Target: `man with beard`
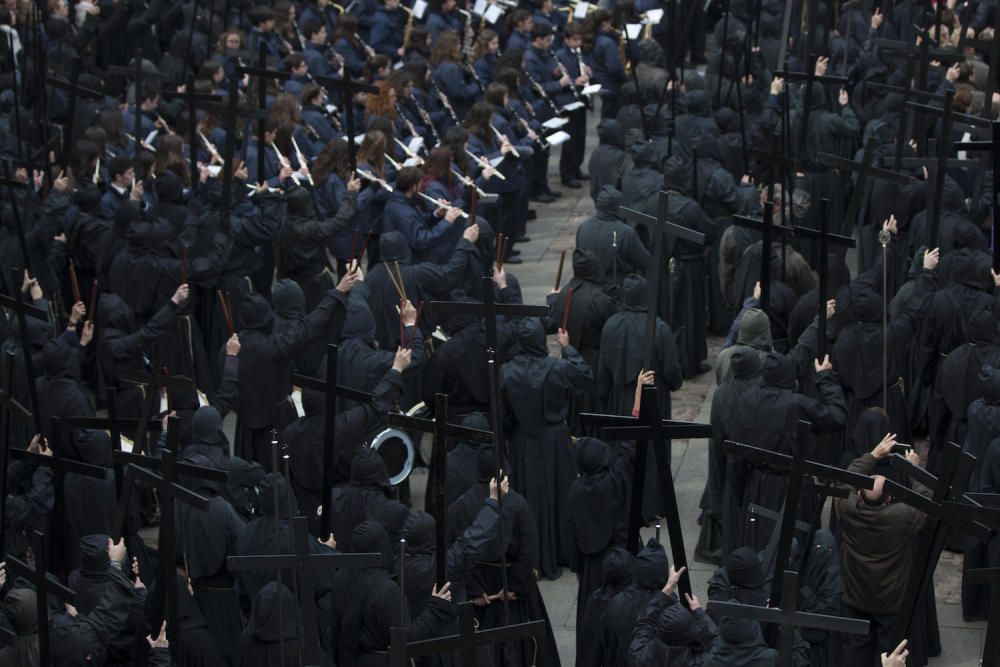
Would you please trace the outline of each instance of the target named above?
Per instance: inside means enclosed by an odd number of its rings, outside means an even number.
[[[569,562],[570,541],[567,532],[565,504],[569,486],[576,474],[568,423],[570,397],[575,391],[593,381],[593,371],[570,343],[568,332],[560,329],[556,337],[563,353],[560,358],[549,356],[542,322],[537,318],[521,319],[518,340],[520,353],[500,368],[500,382],[506,406],[504,411],[512,423],[507,442],[511,452],[515,488],[524,495],[538,524],[539,532],[539,569],[541,576],[555,580],[561,573],[560,565]]]
[[[618,210],[625,202],[623,194],[612,185],[606,185],[597,193],[595,215],[584,222],[578,229],[576,237],[577,249],[589,251],[598,257],[604,269],[604,280],[620,287],[626,276],[632,274],[646,274],[650,260],[650,254],[640,239],[636,231],[618,217]]]

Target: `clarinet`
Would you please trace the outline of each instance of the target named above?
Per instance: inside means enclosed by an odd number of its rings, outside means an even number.
[[[411,137],[421,137],[422,135],[418,132],[413,124],[403,112],[400,104],[398,101],[393,105],[397,114],[404,122],[407,128],[410,133]]]
[[[438,132],[432,120],[426,110],[419,104],[418,100],[414,95],[411,99],[425,125],[429,127],[435,143],[435,145],[439,145],[441,142]]]
[[[473,65],[471,65],[466,62],[463,66],[472,76],[477,85],[481,91],[485,91],[486,88],[481,78],[476,71]]]
[[[342,126],[340,121],[336,116],[336,115],[328,110],[325,105],[320,105],[319,107],[324,116],[328,119],[333,126],[338,132],[342,132]],[[313,84],[318,86],[328,97],[329,93],[325,87],[317,83],[312,75],[307,68],[306,75],[307,79]]]
[[[453,121],[456,125],[460,125],[459,120],[448,98],[437,85],[432,74],[429,80],[430,85],[433,87],[439,99],[448,112]]]
[[[524,130],[526,135],[532,131],[530,125],[526,119],[521,116],[512,108],[511,112]],[[543,134],[537,132],[535,141],[542,150],[548,149],[550,145],[545,138]]]
[[[541,98],[545,100],[552,110],[554,115],[559,116],[561,111],[554,103],[542,86],[533,78],[526,68],[523,72],[526,77],[532,85],[534,89],[538,92]],[[525,105],[531,107],[526,101]]]
[[[549,53],[555,62],[562,76],[569,78],[572,81],[570,86],[573,92],[574,96],[578,101],[583,102],[580,93],[568,71],[561,61],[558,58],[553,50],[549,49]],[[581,76],[583,72],[581,68]]]

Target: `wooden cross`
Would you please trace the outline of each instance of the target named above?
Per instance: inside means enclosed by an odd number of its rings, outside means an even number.
[[[313,571],[343,568],[367,568],[380,566],[383,556],[378,553],[365,553],[343,554],[338,553],[320,554],[311,553],[307,517],[298,516],[291,519],[291,529],[294,551],[290,554],[275,554],[226,557],[230,571],[274,569],[292,570],[296,583],[298,605],[301,613],[301,626],[305,635],[304,665],[320,665],[322,653],[320,648]]]
[[[25,264],[23,268],[28,271],[29,275],[34,275],[31,265],[31,259],[29,254],[18,202],[14,192],[15,189],[27,189],[28,185],[12,178],[10,165],[4,161],[4,177],[0,179],[0,184],[6,187],[8,199],[11,207],[12,218],[15,225],[20,250]],[[11,279],[10,290],[20,290],[22,282],[21,272],[17,271],[17,276]],[[0,306],[12,307],[1,300]]]
[[[245,118],[251,121],[255,119],[262,123],[267,117],[267,111],[238,106],[239,94],[239,83],[242,77],[242,73],[229,79],[227,100],[225,108],[226,112],[225,132],[226,138],[223,157],[221,219],[223,225],[228,225],[230,211],[232,203],[232,184],[235,172],[233,161],[235,154],[237,123],[237,118]],[[245,136],[243,143],[245,148],[249,140]]]
[[[26,419],[31,419],[32,415],[30,411],[19,403],[13,395],[14,365],[14,360],[12,352],[6,352],[0,362],[0,370],[3,380],[0,390],[0,517],[4,517],[7,491],[6,486],[8,463],[8,451],[25,446],[24,443],[13,443],[9,442],[11,416],[16,416]],[[4,542],[4,530],[5,522],[0,519],[0,550]]]
[[[81,59],[78,55],[73,57],[70,67],[70,74],[68,82],[50,75],[45,79],[51,87],[67,90],[68,94],[66,117],[67,121],[63,128],[61,168],[67,169],[69,155],[73,147],[72,132],[74,128],[77,98],[81,96],[99,100],[104,98],[103,93],[78,84],[81,65]]]
[[[775,580],[775,584],[780,582],[781,586],[775,587],[780,593],[772,592],[771,600],[780,599],[780,606],[763,607],[731,602],[709,601],[707,609],[722,617],[733,617],[780,625],[780,633],[778,667],[793,667],[793,641],[796,628],[809,628],[849,634],[867,635],[869,631],[869,621],[796,611],[796,605],[798,593],[798,574],[793,571],[784,570],[782,578]]]
[[[788,481],[782,514],[781,531],[775,557],[775,572],[785,572],[789,567],[793,535],[806,475],[812,475],[821,479],[844,484],[860,489],[872,489],[875,483],[871,477],[850,472],[834,467],[808,460],[811,435],[809,422],[799,420],[798,425],[797,443],[794,452],[789,455],[727,440],[723,444],[723,452],[773,469],[788,469]],[[776,578],[772,585],[772,599],[784,600],[781,589],[784,582]]]
[[[116,524],[117,538],[123,535],[131,491],[136,482],[140,481],[156,489],[161,511],[157,555],[157,585],[154,591],[151,627],[158,627],[164,619],[170,627],[178,628],[177,587],[175,583],[176,545],[175,520],[175,501],[183,502],[201,511],[208,511],[209,499],[186,488],[177,481],[180,473],[176,460],[177,432],[177,418],[171,416],[168,420],[167,445],[160,459],[143,457],[142,466],[130,462],[126,467],[123,489],[118,501],[118,517]],[[181,650],[178,643],[176,651]],[[203,471],[212,470],[203,467]]]
[[[648,442],[652,442],[656,461],[657,480],[659,485],[675,569],[679,570],[687,564],[682,525],[671,468],[671,439],[711,438],[711,425],[661,419],[657,386],[643,386],[640,402],[640,413],[638,417],[584,413],[579,416],[582,426],[600,428],[604,437],[611,440],[635,440],[637,445],[632,484],[627,539],[627,548],[634,554],[640,545],[639,533],[642,523],[642,506]],[[678,589],[683,593],[691,593],[690,580],[686,569],[681,576]],[[686,606],[686,599],[682,597],[682,601]]]
[[[355,133],[353,106],[353,98],[356,93],[361,92],[373,94],[379,94],[380,90],[376,87],[361,81],[350,79],[349,77],[337,78],[319,76],[315,78],[318,83],[329,88],[334,88],[340,91],[341,105],[341,112],[346,120],[347,139],[349,151],[349,167],[352,179],[356,168],[356,156]]]
[[[257,90],[258,94],[257,109],[262,110],[267,110],[267,80],[278,80],[283,81],[291,78],[291,72],[284,72],[267,68],[267,57],[265,44],[260,41],[257,67],[238,66],[237,70],[240,76],[247,75],[254,76],[257,81]],[[264,137],[267,117],[258,119],[258,132],[257,173],[258,179],[263,179],[265,159],[264,149],[265,151]],[[231,142],[227,134],[227,143]]]
[[[667,220],[669,192],[662,190],[658,194],[656,216],[651,216],[641,211],[622,206],[618,210],[619,216],[624,219],[650,227],[652,231],[653,253],[648,270],[648,280],[650,287],[645,333],[645,346],[643,356],[643,368],[652,369],[655,365],[655,334],[664,261],[664,235],[686,240],[694,244],[704,246],[705,242],[704,234]]]
[[[546,632],[546,621],[539,620],[493,628],[486,630],[477,630],[474,605],[470,602],[458,604],[458,618],[459,630],[458,634],[407,643],[408,628],[395,627],[391,631],[391,643],[389,649],[389,667],[404,667],[410,664],[409,659],[418,657],[443,654],[458,651],[461,657],[458,664],[469,667],[481,667],[476,652],[476,647],[532,637],[540,642]]]
[[[130,382],[144,386],[144,396],[136,426],[133,439],[134,451],[139,452],[148,451],[146,447],[146,427],[151,418],[158,410],[161,391],[181,391],[191,389],[194,385],[193,380],[184,376],[170,376],[164,372],[158,355],[154,355],[151,370],[147,372],[130,369],[121,369],[116,371],[116,380]]]
[[[943,103],[944,96],[925,92],[921,90],[917,90],[909,86],[894,86],[887,84],[872,82],[863,82],[862,84],[866,90],[871,89],[887,93],[898,93],[902,98],[903,110],[907,109],[907,104],[912,101]],[[897,134],[893,169],[898,172],[903,168],[901,161],[909,134],[911,115],[908,115],[904,118],[900,118]],[[906,58],[905,81],[910,82],[913,78],[914,60]]]
[[[143,82],[150,81],[160,83],[170,81],[171,77],[162,73],[145,71],[142,66],[143,60],[141,47],[135,50],[131,66],[124,67],[112,65],[107,68],[109,73],[122,75],[132,79],[134,86],[134,103],[135,107],[133,128],[134,132],[134,150],[133,161],[134,171],[137,178],[141,170],[141,158],[142,148],[141,144],[144,139],[141,132],[142,122],[142,115],[141,106],[143,94]],[[192,174],[192,179],[197,175]]]
[[[196,93],[194,89],[194,75],[189,75],[184,93],[174,92],[164,92],[161,97],[168,99],[180,99],[184,100],[188,118],[188,134],[190,169],[193,182],[198,178],[197,158],[197,149],[199,136],[197,126],[197,110],[200,108],[224,113],[227,109],[226,105],[222,104],[223,96],[211,94]],[[198,104],[202,101],[206,104]]]
[[[388,416],[388,425],[410,430],[433,434],[434,442],[432,467],[435,474],[435,487],[433,491],[437,510],[436,525],[436,571],[438,584],[442,586],[447,579],[446,567],[447,563],[447,470],[448,438],[458,438],[473,442],[492,444],[494,439],[492,432],[447,423],[448,407],[448,394],[436,393],[434,419],[424,419],[391,412]],[[506,577],[506,567],[504,563],[501,570],[502,576]]]
[[[326,381],[294,373],[292,377],[293,384],[300,387],[323,392],[325,397],[323,465],[323,498],[321,518],[321,535],[325,537],[330,533],[333,513],[333,500],[330,492],[334,485],[335,470],[340,454],[340,450],[335,431],[338,397],[346,398],[361,404],[370,405],[373,400],[372,394],[337,384],[338,370],[338,347],[334,344],[328,344],[326,358]]]
[[[29,402],[27,408],[31,411],[34,422],[34,427],[37,434],[44,434],[42,414],[35,381],[34,365],[31,352],[28,347],[27,315],[47,323],[49,315],[43,310],[24,302],[21,290],[21,281],[22,273],[21,269],[11,268],[9,274],[9,283],[14,294],[13,298],[0,294],[0,306],[13,310],[18,320],[19,334],[22,346],[22,355],[28,392]]]
[[[6,568],[15,577],[23,578],[33,585],[36,595],[36,606],[39,661],[39,665],[51,665],[50,654],[48,596],[52,595],[64,603],[76,604],[76,592],[62,584],[57,578],[45,570],[46,538],[45,533],[35,530],[32,537],[33,566],[11,555],[6,555]]]
[[[991,246],[994,270],[1000,272],[1000,225],[998,225],[998,214],[1000,214],[1000,121],[992,121],[990,125],[991,129],[991,141],[977,141],[959,142],[954,145],[957,150],[972,151],[989,151],[992,161],[992,212]],[[979,173],[985,174],[985,165],[981,165]],[[996,32],[1000,37],[1000,29]]]

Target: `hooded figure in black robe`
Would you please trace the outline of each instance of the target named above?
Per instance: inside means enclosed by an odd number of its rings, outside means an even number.
[[[35,591],[28,588],[11,588],[3,598],[0,608],[7,625],[15,634],[15,638],[0,650],[0,663],[20,667],[37,667],[39,663],[37,609],[37,600]]]
[[[29,536],[36,530],[48,530],[48,517],[54,506],[54,483],[51,469],[45,466],[36,466],[23,461],[9,460],[6,473],[6,494],[3,519],[4,525],[4,536],[3,553],[23,559],[29,547]]]
[[[299,283],[289,278],[274,280],[271,291],[271,301],[273,305],[274,319],[273,331],[276,336],[280,336],[286,331],[293,331],[303,323],[308,312],[305,295]],[[293,372],[316,378],[320,371],[320,363],[326,351],[326,337],[321,335],[301,350],[294,360],[291,367]]]
[[[963,567],[962,602],[963,619],[968,620],[988,618],[991,604],[990,598],[991,592],[989,585],[975,585],[968,583],[964,574],[970,569],[996,567],[1000,566],[1000,537],[994,535],[986,543],[978,542],[968,544],[964,552]],[[1000,494],[1000,439],[994,439],[989,445],[985,452],[980,470],[978,491],[981,493]]]
[[[676,122],[676,133],[675,140],[689,153],[694,148],[697,139],[704,136],[718,136],[719,132],[711,108],[711,101],[707,93],[703,90],[690,90],[684,94],[683,99],[685,112],[678,115]]]
[[[622,547],[614,547],[607,552],[602,565],[603,585],[592,593],[587,600],[585,613],[577,627],[577,667],[601,667],[604,663],[601,623],[603,615],[611,599],[626,588],[632,582],[633,555]]]
[[[42,368],[42,351],[51,336],[51,323],[28,317],[26,321],[27,329],[27,345],[25,346],[21,338],[20,329],[14,317],[7,324],[11,335],[0,346],[3,362],[12,364],[14,380],[12,393],[21,405],[28,406],[30,402],[24,359],[25,348],[32,356],[32,362],[36,375]],[[8,442],[19,448],[26,448],[34,434],[34,425],[30,420],[10,419],[7,429]],[[36,300],[32,305],[48,309],[48,301]],[[67,331],[61,337],[70,335]],[[1,369],[6,373],[6,365]]]
[[[294,667],[299,664],[300,630],[298,622],[298,602],[287,586],[272,581],[266,584],[255,597],[248,621],[239,638],[238,655],[238,667]]]
[[[577,627],[581,625],[587,610],[586,605],[591,594],[603,585],[603,569],[605,557],[609,550],[626,544],[629,492],[633,475],[635,443],[624,443],[617,455],[606,443],[594,438],[585,437],[576,442],[576,461],[580,475],[570,486],[567,504],[568,518],[574,551],[573,568],[577,572],[578,586]]]
[[[821,401],[796,393],[796,362],[791,358],[773,352],[764,360],[761,386],[751,387],[738,398],[733,421],[733,440],[790,456],[796,448],[798,420],[810,421],[814,432],[837,431],[845,427],[847,415],[843,394],[832,369],[816,373],[815,380]],[[745,519],[748,515],[747,509],[752,502],[777,512],[781,509],[788,483],[787,473],[772,471],[741,460],[729,469],[727,484],[733,485],[733,499],[739,506],[724,516]],[[759,552],[765,547],[770,535],[756,531],[744,523],[742,535],[733,546],[749,545]],[[804,498],[799,514],[807,521],[813,521],[811,498]],[[734,535],[739,535],[739,528],[731,526]]]
[[[636,620],[641,612],[654,597],[662,594],[661,590],[667,582],[668,570],[668,560],[663,546],[651,538],[645,546],[633,559],[632,584],[613,597],[608,604],[601,623],[603,664],[607,667],[622,667],[631,664],[628,660],[630,647]]]
[[[77,548],[83,536],[98,534],[108,535],[115,532],[115,523],[118,503],[115,476],[112,459],[112,445],[109,436],[104,431],[89,430],[80,432],[77,441],[77,451],[82,462],[107,468],[105,479],[98,479],[67,472],[64,481],[64,497],[67,501],[63,513],[65,524],[64,533],[64,549],[67,553],[67,564],[71,567],[79,566],[79,553]]]
[[[270,429],[281,429],[295,418],[294,408],[289,398],[291,390],[291,366],[298,353],[312,340],[332,326],[337,331],[347,310],[347,296],[334,288],[329,291],[323,301],[294,329],[272,334],[274,316],[270,305],[264,297],[253,293],[243,301],[241,313],[239,383],[245,390],[240,392],[237,410],[240,420],[235,452],[245,459],[256,461],[268,469],[270,465]],[[340,336],[334,336],[329,342],[337,342]]]
[[[464,585],[466,598],[474,602],[480,626],[485,629],[534,620],[546,620],[547,634],[537,642],[529,639],[506,643],[495,654],[491,664],[530,667],[535,664],[559,665],[559,657],[544,601],[539,590],[535,573],[538,568],[538,535],[535,522],[525,498],[512,488],[503,500],[503,513],[508,597],[505,621],[503,600],[495,598],[504,591],[500,548],[487,558],[480,558],[467,566]],[[496,473],[493,448],[481,448],[476,457],[477,482],[448,508],[448,542],[458,540],[480,517],[484,503],[490,503],[490,481]]]
[[[234,588],[234,580],[226,565],[226,557],[236,554],[236,544],[246,525],[234,508],[222,495],[223,489],[217,483],[193,479],[182,479],[185,486],[209,499],[209,507],[204,512],[182,503],[175,503],[177,553],[184,559],[198,605],[202,611],[211,634],[216,638],[220,654],[231,664],[236,658],[236,646],[242,626],[239,601]],[[212,468],[212,462],[202,454],[186,457],[186,463]]]
[[[215,640],[210,631],[203,615],[190,589],[187,577],[178,571],[176,578],[179,629],[172,631],[168,628],[168,641],[181,643],[183,658],[182,667],[223,667],[226,663],[222,660]]]
[[[599,144],[592,152],[589,159],[587,172],[590,178],[590,195],[596,204],[600,193],[607,186],[616,189],[620,187],[621,179],[625,169],[626,158],[624,149],[625,132],[618,120],[607,118],[600,121],[597,126],[597,133],[599,140]]]
[[[715,623],[702,607],[690,612],[672,594],[655,594],[637,618],[632,640],[629,650],[630,665],[637,667],[692,667],[700,664],[713,644],[718,632]]]
[[[980,472],[987,450],[992,442],[1000,436],[1000,369],[988,364],[979,373],[978,381],[982,391],[982,397],[972,402],[968,409],[968,431],[963,444],[963,451],[977,458],[969,483],[969,488],[978,488]]]
[[[399,533],[410,511],[394,498],[384,460],[378,452],[368,447],[362,447],[355,455],[351,463],[351,478],[349,484],[333,489],[333,509],[334,515],[331,519],[331,527],[341,549],[347,552],[360,552],[351,543],[353,532],[358,525],[367,520],[378,521],[387,534],[395,552],[398,547]]]
[[[484,450],[493,451],[493,444],[449,439],[453,444],[447,455],[446,505],[439,514],[436,507],[436,495],[430,491],[436,488],[436,473],[433,466],[429,467],[425,498],[425,510],[433,515],[436,520],[447,520],[448,507],[471,488],[478,480],[477,461],[480,451]],[[464,427],[487,431],[491,430],[488,420],[483,413],[473,413],[462,419],[460,424]]]
[[[718,630],[718,637],[710,652],[705,657],[701,667],[731,667],[735,665],[742,667],[777,667],[779,658],[778,650],[769,647],[765,640],[759,624],[752,620],[727,616],[720,620]],[[793,645],[793,664],[797,667],[805,667],[810,664],[809,646],[796,633]]]
[[[278,278],[292,278],[301,286],[305,295],[308,311],[316,306],[327,291],[335,287],[337,281],[335,275],[326,264],[326,248],[330,239],[339,231],[347,227],[355,211],[357,192],[346,190],[341,198],[339,207],[334,217],[328,220],[318,220],[312,190],[306,187],[295,187],[285,193],[287,212],[281,232],[274,245]]]
[[[707,313],[708,267],[706,260],[706,252],[719,238],[717,225],[691,197],[690,179],[691,173],[690,163],[679,159],[675,156],[668,161],[664,169],[664,186],[669,192],[667,211],[667,220],[673,223],[704,234],[704,247],[681,239],[675,239],[670,257],[673,270],[670,321],[675,329],[684,328],[683,346],[681,350],[682,373],[688,379],[710,368],[705,361],[707,357]]]
[[[547,325],[547,333],[553,333],[562,326],[569,290],[574,290],[567,321],[567,331],[571,342],[592,370],[597,368],[600,351],[601,333],[606,322],[617,310],[615,301],[609,292],[613,289],[605,281],[605,273],[600,260],[595,254],[585,250],[575,249],[572,254],[572,278],[564,284],[560,292],[549,297],[550,316]],[[599,412],[601,408],[598,388],[593,382],[577,387],[570,410],[571,427],[574,433],[581,433],[581,428],[578,423],[578,414]]]
[[[623,222],[619,216],[618,209],[626,202],[621,192],[608,184],[596,194],[595,201],[596,208],[594,216],[583,222],[577,230],[576,245],[578,249],[590,251],[599,258],[605,274],[605,281],[620,286],[627,275],[635,273],[645,275],[651,259],[649,252],[643,244],[634,228]]]
[[[385,664],[387,651],[390,643],[390,630],[401,623],[409,629],[407,640],[412,641],[430,638],[441,633],[453,615],[451,604],[437,597],[431,597],[420,615],[411,619],[406,607],[402,605],[399,585],[392,578],[392,556],[386,531],[377,521],[367,520],[357,525],[349,535],[355,553],[383,553],[385,564],[361,569],[341,569],[333,578],[333,634],[336,662],[339,667],[380,667]]]
[[[42,406],[45,435],[57,455],[69,458],[79,459],[79,454],[76,450],[75,439],[71,437],[70,430],[64,427],[58,434],[53,430],[52,418],[62,419],[73,416],[91,417],[96,416],[94,409],[80,382],[80,365],[82,354],[75,332],[67,330],[67,335],[48,341],[42,352],[42,368],[44,376],[36,379],[37,395]]]
[[[280,433],[279,442],[286,443],[291,449],[290,463],[291,483],[299,507],[310,522],[310,530],[318,535],[319,529],[317,510],[322,504],[323,482],[323,459],[326,445],[325,432],[325,396],[317,392],[305,389],[302,400],[305,416],[294,421]],[[339,455],[334,468],[334,485],[342,484],[350,479],[351,463],[367,437],[375,428],[384,414],[392,410],[401,396],[402,386],[401,373],[391,368],[373,390],[373,401],[371,405],[360,404],[345,410],[341,409],[336,416],[334,426]]]
[[[601,339],[601,353],[597,370],[597,383],[601,391],[604,408],[609,414],[631,416],[634,407],[636,382],[643,365],[647,312],[648,294],[646,280],[640,276],[634,275],[626,278],[624,285],[624,304],[623,311],[611,317],[603,329]],[[676,343],[671,327],[658,317],[655,332],[655,384],[662,418],[669,419],[671,414],[671,392],[679,389],[683,382]],[[654,465],[648,465],[645,474],[643,501],[643,518],[664,514],[660,509],[661,498]]]
[[[519,353],[500,369],[500,383],[506,407],[504,413],[510,425],[507,440],[512,460],[512,486],[525,496],[538,525],[540,574],[553,580],[561,573],[560,565],[569,563],[571,544],[569,539],[565,504],[569,487],[576,474],[573,452],[568,424],[569,404],[572,393],[593,380],[593,371],[571,344],[564,347],[560,358],[549,357],[542,322],[537,318],[526,318],[519,323]]]
[[[379,236],[380,263],[371,269],[365,279],[365,286],[369,292],[368,301],[375,324],[374,338],[382,350],[394,350],[400,346],[398,309],[400,298],[387,271],[391,270],[393,278],[398,282],[400,274],[403,280],[402,287],[407,297],[414,305],[425,304],[418,326],[419,331],[415,334],[408,332],[404,335],[426,338],[433,332],[437,324],[428,302],[435,300],[446,300],[452,289],[459,285],[466,272],[470,260],[477,252],[477,247],[465,239],[460,238],[447,264],[414,261],[410,246],[405,237],[398,231],[389,231]]]
[[[827,528],[815,531],[809,550],[805,553],[799,585],[797,609],[807,613],[839,616],[843,585],[840,578],[838,560],[834,535]],[[801,632],[803,639],[809,642],[810,664],[819,667],[829,667],[836,664],[836,647],[838,638],[828,631],[808,628],[803,628]]]
[[[708,600],[713,601],[727,601],[733,599],[742,604],[766,607],[770,593],[770,582],[759,555],[749,547],[740,547],[731,552],[725,559],[725,564],[712,575],[708,582]],[[716,610],[709,611],[718,624],[721,619]]]
[[[144,612],[147,596],[145,588],[136,588],[123,571],[120,565],[111,563],[109,556],[110,539],[107,534],[91,534],[83,537],[78,545],[81,556],[79,568],[69,574],[68,583],[77,594],[74,605],[79,613],[90,614],[98,605],[103,597],[113,599],[116,607],[128,609],[128,621],[119,633],[106,645],[108,662],[112,664],[129,664],[136,640],[149,634]],[[123,566],[130,567],[126,561]]]
[[[375,319],[367,303],[357,295],[351,297],[347,312],[347,319],[343,328],[343,339],[338,349],[338,382],[343,385],[369,393],[393,366],[396,348],[380,349],[375,340]],[[418,402],[417,381],[426,356],[424,339],[416,327],[406,326],[403,334],[412,344],[411,364],[403,373],[404,390],[400,405],[403,410],[407,410]],[[357,403],[348,399],[340,399],[341,410],[353,408]],[[396,325],[398,331],[400,321],[397,316]]]

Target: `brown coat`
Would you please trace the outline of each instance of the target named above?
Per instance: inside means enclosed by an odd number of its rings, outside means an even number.
[[[923,527],[926,517],[922,512],[902,503],[875,506],[867,504],[858,492],[834,502],[839,518],[842,543],[839,552],[839,562],[844,591],[843,600],[854,609],[873,614],[890,614],[898,612],[902,604],[911,571],[913,554],[912,539]],[[869,453],[865,453],[850,464],[848,471],[871,476],[878,461]]]

